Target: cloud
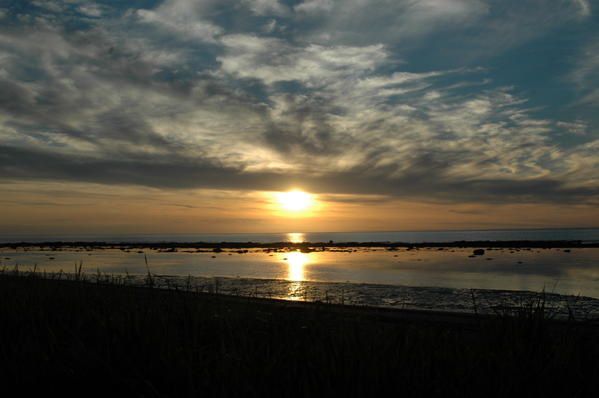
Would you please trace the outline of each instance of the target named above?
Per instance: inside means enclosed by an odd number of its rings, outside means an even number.
[[[578,100],[579,103],[590,105],[599,105],[599,35],[595,35],[584,45],[575,60],[573,69],[569,73],[567,78],[581,94]]]
[[[152,10],[144,9],[135,10],[135,14],[141,22],[155,25],[180,36],[186,39],[197,39],[208,42],[214,41],[215,36],[223,32],[222,28],[204,19],[203,14],[205,4],[187,0],[167,0],[157,8]]]
[[[404,51],[423,51],[454,64],[473,65],[499,56],[558,30],[562,28],[576,26],[587,21],[590,8],[586,0],[456,0],[424,0],[420,1],[402,0],[381,0],[369,1],[353,0],[341,1],[331,0],[327,1],[307,1],[296,5],[296,17],[306,29],[298,33],[303,40],[321,44],[365,45],[376,42]]]
[[[332,10],[334,6],[333,0],[306,0],[294,6],[294,10],[300,13],[304,12],[305,13],[312,13],[327,12]]]
[[[222,71],[240,78],[252,78],[259,79],[268,84],[287,81],[299,81],[309,86],[315,86],[323,84],[323,80],[337,79],[361,73],[375,68],[387,55],[382,45],[375,45],[359,47],[309,45],[305,47],[293,46],[280,39],[274,38],[266,38],[250,35],[229,35],[222,37],[221,41],[225,48],[225,54],[216,58],[222,64]]]
[[[93,4],[89,3],[90,4],[83,4],[78,7],[79,12],[87,16],[97,18],[102,16],[103,12],[102,7],[97,4]]]
[[[577,120],[579,121],[569,122],[559,121],[556,123],[557,127],[562,128],[570,134],[579,136],[583,136],[587,135],[588,131],[588,124],[583,121]]]
[[[242,0],[254,14],[263,16],[268,15],[273,15],[282,16],[288,14],[289,10],[286,6],[282,5],[278,0]]]
[[[53,12],[61,12],[65,10],[66,6],[63,2],[58,1],[46,0],[35,0],[30,3],[36,6]]]
[[[140,185],[168,189],[200,188],[246,190],[280,190],[295,183],[318,193],[351,195],[360,194],[444,201],[595,203],[599,189],[596,139],[591,124],[583,118],[558,120],[542,115],[526,96],[527,91],[494,81],[493,69],[468,66],[452,68],[415,68],[405,52],[391,43],[399,32],[405,41],[436,29],[472,29],[494,9],[482,1],[466,0],[378,3],[372,5],[372,17],[384,21],[373,27],[362,2],[349,1],[343,11],[337,2],[305,2],[295,5],[295,15],[279,2],[252,2],[233,9],[232,24],[217,18],[222,3],[168,0],[153,8],[130,10],[103,9],[99,18],[83,17],[79,11],[58,16],[48,7],[23,23],[0,26],[0,174],[4,180],[43,180],[92,182],[113,185]],[[589,96],[595,86],[583,83],[595,78],[594,46],[590,44],[569,80]],[[320,29],[309,27],[311,18],[331,18],[318,26],[338,27],[338,40],[312,40]],[[558,139],[564,130],[576,135],[577,141],[564,146]],[[331,16],[310,16],[310,10],[330,6]],[[284,32],[274,28],[282,18],[290,27]],[[349,9],[359,17],[351,26],[347,20]],[[287,10],[284,18],[277,15],[277,4]],[[263,24],[274,22],[264,37]],[[245,22],[256,21],[253,31]],[[72,23],[79,17],[81,26]]]
[[[0,170],[9,172],[12,179],[29,180],[50,180],[91,182],[114,185],[137,185],[172,189],[197,188],[276,191],[297,179],[305,188],[315,192],[346,194],[375,194],[409,198],[431,193],[431,184],[435,185],[435,196],[424,200],[435,202],[480,201],[491,203],[504,203],[511,200],[521,203],[538,203],[540,195],[544,202],[575,203],[595,197],[599,192],[596,186],[568,187],[559,181],[550,178],[515,181],[511,180],[471,180],[453,181],[445,179],[439,169],[428,170],[425,175],[420,174],[421,170],[415,170],[402,176],[377,175],[358,169],[320,175],[286,174],[262,172],[245,173],[241,170],[185,159],[152,157],[124,160],[95,159],[78,156],[65,157],[46,152],[2,147],[0,151]]]
[[[267,23],[263,25],[262,30],[263,32],[268,33],[272,33],[278,28],[276,19],[272,19],[267,22]]]
[[[588,0],[573,0],[574,2],[579,8],[580,15],[583,17],[587,17],[590,16],[592,12],[590,4]]]
[[[488,11],[488,6],[482,0],[425,0],[416,2],[409,0],[390,1],[386,0],[367,2],[360,0],[334,1],[322,1],[307,1],[299,4],[294,8],[300,17],[309,17],[320,21],[316,29],[307,32],[310,38],[316,40],[320,38],[327,42],[360,45],[372,40],[378,40],[385,43],[393,43],[402,42],[408,38],[420,36],[437,30],[452,29],[452,27],[469,25],[484,16]]]

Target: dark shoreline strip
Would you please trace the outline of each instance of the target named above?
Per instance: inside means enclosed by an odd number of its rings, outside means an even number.
[[[294,248],[299,249],[353,248],[363,247],[396,249],[403,248],[411,249],[426,248],[518,248],[522,249],[535,248],[599,248],[599,242],[589,242],[578,240],[542,240],[538,241],[528,240],[517,240],[515,241],[465,241],[443,242],[421,242],[417,243],[397,242],[305,242],[298,243],[288,242],[274,242],[270,243],[252,242],[113,242],[93,241],[95,242],[77,241],[66,242],[60,241],[0,243],[0,248],[30,248],[34,247],[59,248],[81,247],[93,249],[120,248],[140,249],[144,248],[157,249],[182,248],[231,249],[255,248],[272,249]]]

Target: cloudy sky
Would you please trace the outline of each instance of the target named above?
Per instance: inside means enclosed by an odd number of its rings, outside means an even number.
[[[0,233],[229,232],[379,230],[588,226],[599,226],[599,2],[588,0],[141,0],[118,1],[58,0],[48,1],[0,0]],[[316,194],[317,206],[305,214],[284,214],[273,204],[273,193],[296,187]]]

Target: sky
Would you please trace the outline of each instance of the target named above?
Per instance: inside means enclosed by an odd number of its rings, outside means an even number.
[[[599,227],[599,2],[590,0],[131,0],[116,1],[60,0],[46,1],[0,0],[0,234],[68,233],[170,233],[403,230],[569,227]],[[314,204],[308,211],[288,212],[281,208],[276,193],[296,188],[313,194]]]

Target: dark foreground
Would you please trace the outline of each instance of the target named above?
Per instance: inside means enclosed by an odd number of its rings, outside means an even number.
[[[113,395],[144,396],[372,396],[383,393],[404,396],[537,396],[594,396],[599,388],[599,327],[588,323],[548,321],[541,303],[524,309],[517,315],[483,318],[474,316],[371,309],[310,303],[306,304],[181,292],[3,275],[0,280],[0,373],[4,390],[15,386],[22,394],[33,391],[75,393],[85,396]]]

